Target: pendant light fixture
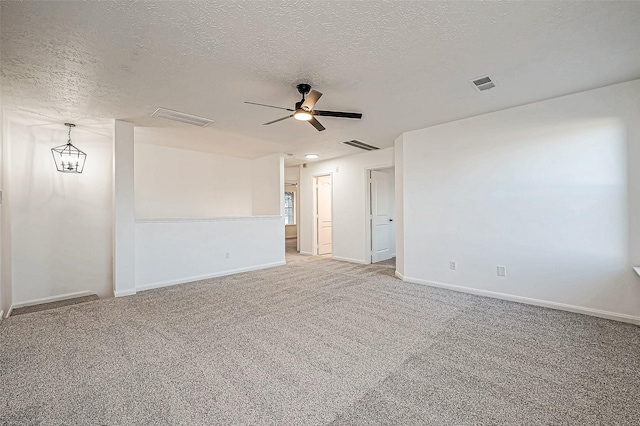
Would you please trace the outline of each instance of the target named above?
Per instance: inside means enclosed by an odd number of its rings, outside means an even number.
[[[66,145],[62,145],[51,149],[56,167],[59,172],[68,173],[82,173],[87,155],[87,154],[72,145],[71,140],[70,133],[75,124],[69,123],[64,124],[69,128],[68,137],[68,141]]]

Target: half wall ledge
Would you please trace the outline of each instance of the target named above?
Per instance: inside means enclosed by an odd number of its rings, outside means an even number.
[[[259,215],[257,216],[224,216],[220,217],[184,218],[145,218],[135,219],[135,223],[164,223],[187,222],[204,222],[227,221],[259,220],[281,219],[284,216],[276,215]]]

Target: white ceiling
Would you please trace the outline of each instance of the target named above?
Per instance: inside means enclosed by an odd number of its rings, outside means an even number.
[[[362,151],[339,144],[343,140],[356,139],[381,147],[392,146],[395,138],[402,132],[548,98],[640,78],[640,2],[536,2],[316,1],[103,2],[1,1],[1,64],[3,105],[30,111],[57,122],[114,118],[132,120],[137,126],[136,140],[247,158],[278,152],[295,153],[297,160],[286,160],[292,166],[308,152],[319,153],[323,159]],[[311,125],[291,119],[265,127],[260,124],[286,115],[286,111],[243,104],[247,101],[290,107],[300,99],[294,85],[304,81],[325,94],[316,106],[320,109],[363,112],[362,121],[320,117],[327,130],[319,133]],[[149,117],[160,106],[216,120],[211,128],[193,128]],[[491,73],[499,87],[479,94],[468,80]]]

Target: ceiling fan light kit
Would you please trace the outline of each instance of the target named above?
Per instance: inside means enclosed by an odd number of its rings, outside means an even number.
[[[297,85],[298,92],[302,95],[302,99],[296,103],[294,109],[270,105],[251,102],[244,103],[255,105],[268,107],[272,108],[281,109],[292,112],[292,114],[263,124],[264,125],[270,125],[287,119],[292,117],[301,121],[307,121],[320,132],[326,129],[314,116],[333,117],[355,119],[362,119],[362,113],[346,112],[332,111],[314,110],[314,106],[323,94],[317,90],[312,90],[310,84],[302,83]]]
[[[296,120],[303,121],[307,121],[311,120],[314,116],[309,112],[301,109],[296,111],[293,115]]]

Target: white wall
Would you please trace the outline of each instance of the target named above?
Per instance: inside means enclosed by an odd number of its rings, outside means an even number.
[[[104,296],[110,295],[112,286],[111,184],[112,170],[111,155],[112,141],[108,129],[103,129],[105,136],[83,130],[81,125],[72,131],[73,144],[88,154],[83,174],[67,174],[56,171],[50,149],[67,142],[67,131],[63,126],[52,127],[35,125],[31,122],[8,121],[7,135],[11,150],[8,165],[11,178],[11,230],[13,305],[18,306],[38,300],[79,292],[89,292]]]
[[[10,212],[8,202],[8,178],[6,161],[8,157],[8,143],[5,135],[5,131],[7,127],[4,123],[6,116],[2,104],[2,100],[0,96],[0,191],[2,191],[2,203],[0,206],[0,321],[2,321],[2,317],[8,314],[12,303],[11,270],[11,254],[10,223],[9,216]]]
[[[0,323],[11,305],[11,275],[7,268],[10,267],[10,260],[7,259],[7,254],[10,253],[8,246],[10,239],[8,239],[8,221],[6,203],[5,199],[0,206]],[[4,172],[5,168],[4,163],[5,159],[4,112],[2,101],[1,90],[0,91],[0,190],[4,196],[6,191],[5,188],[6,177]]]
[[[298,166],[295,166],[291,167],[285,167],[284,170],[284,178],[286,183],[296,183],[299,181],[300,171],[300,167]]]
[[[284,210],[284,158],[282,154],[276,154],[256,159],[251,161],[252,193],[252,211],[253,215],[282,215]]]
[[[282,216],[284,175],[282,154],[251,161],[149,145],[136,146],[135,162],[132,151],[122,154],[122,161],[114,161],[111,123],[85,130],[81,124],[72,133],[73,142],[88,154],[84,173],[77,175],[56,172],[49,149],[67,142],[64,128],[21,117],[12,121],[4,128],[7,138],[3,140],[3,173],[11,178],[11,204],[3,204],[3,230],[3,261],[11,261],[1,269],[12,281],[12,292],[8,297],[14,307],[88,293],[95,293],[102,297],[111,296],[113,287],[112,253],[113,203],[113,172],[122,174],[122,163],[135,170],[135,201],[139,216],[154,218],[208,216],[245,216],[203,220],[168,219],[135,223],[135,288],[143,288],[276,265],[284,263],[284,228]],[[255,199],[258,212],[269,217],[251,217]],[[252,170],[260,170],[260,178],[252,176]],[[220,251],[231,255],[217,260]],[[167,259],[182,259],[179,265]],[[132,207],[134,200],[130,197],[128,206]]]
[[[138,144],[136,148],[136,211],[140,213],[135,225],[135,283],[136,291],[284,264],[285,244],[283,211],[284,195],[283,191],[284,181],[283,155],[277,154],[253,160],[246,160],[158,146]],[[168,172],[163,168],[173,161],[181,164],[176,171]],[[164,171],[168,174],[161,183],[156,180]],[[177,197],[184,201],[182,206],[174,207]],[[189,189],[187,194],[179,194],[182,187]],[[168,187],[169,191],[163,194],[162,189]],[[144,207],[138,207],[140,199]]]
[[[171,220],[139,220],[136,224],[136,287],[138,291],[157,287],[280,265],[284,265],[284,230],[282,218],[278,216],[259,217]]]
[[[474,292],[488,292],[525,301],[543,301],[631,320],[640,316],[640,279],[632,271],[632,264],[640,264],[640,106],[640,80],[558,98],[406,133],[396,147],[401,165],[398,174],[404,197],[399,205],[404,212],[403,275],[410,281],[458,286]],[[497,277],[497,265],[507,266],[507,278]],[[456,260],[458,267],[456,271],[449,269],[449,260]]]
[[[367,183],[366,174],[366,169],[393,166],[394,158],[394,148],[388,148],[308,164],[307,168],[301,168],[299,191],[300,195],[300,214],[299,219],[301,253],[313,253],[313,175],[332,174],[333,208],[332,218],[333,236],[333,257],[338,259],[356,262],[366,263],[366,231],[368,224],[366,198]]]
[[[403,154],[404,150],[403,141],[403,134],[395,140],[395,199],[396,243],[396,272],[401,278],[404,273],[404,163]]]
[[[136,218],[188,218],[205,217],[248,216],[252,215],[252,195],[251,160],[223,156],[156,145],[135,143],[135,202]]]
[[[114,119],[112,131],[113,138],[112,151],[113,172],[112,189],[112,207],[113,213],[112,217],[113,271],[113,294],[117,297],[135,294],[135,184],[134,123]]]

